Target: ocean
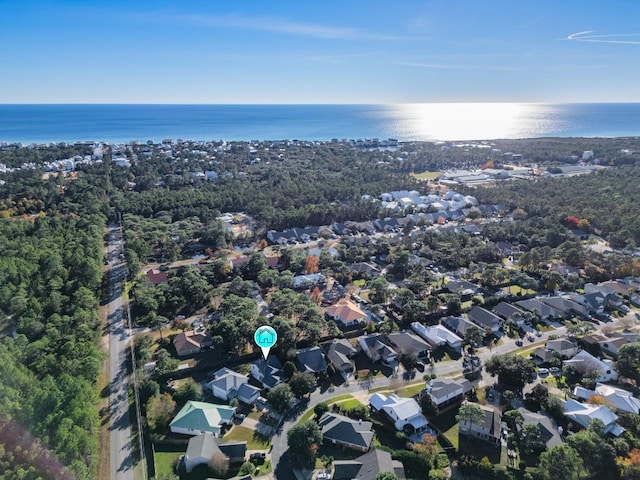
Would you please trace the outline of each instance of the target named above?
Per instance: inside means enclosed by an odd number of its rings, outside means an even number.
[[[402,141],[439,140],[484,140],[504,138],[640,136],[640,103],[592,104],[448,103],[372,105],[105,105],[78,104],[60,105],[0,105],[0,141],[29,143],[91,141],[122,142],[170,139],[211,140],[316,140],[374,138],[395,138]]]

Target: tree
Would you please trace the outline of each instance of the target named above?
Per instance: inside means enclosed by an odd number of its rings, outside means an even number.
[[[156,368],[159,374],[164,374],[172,372],[176,370],[179,364],[179,360],[171,357],[167,350],[163,348],[157,350]]]
[[[536,411],[545,406],[549,397],[549,392],[548,387],[542,384],[536,384],[533,388],[531,392],[525,395],[527,402],[530,402],[533,410]]]
[[[326,402],[322,402],[317,404],[314,408],[314,412],[317,418],[321,418],[324,413],[328,412],[329,408],[329,407]]]
[[[525,424],[520,433],[520,445],[522,449],[525,453],[530,454],[536,449],[542,447],[541,440],[541,434],[538,426],[534,424]]]
[[[285,378],[289,379],[293,377],[293,376],[297,371],[296,364],[292,361],[286,361],[283,367],[283,371]]]
[[[472,326],[465,330],[464,337],[464,345],[478,346],[482,344],[483,338],[483,333],[478,327]]]
[[[151,430],[159,431],[167,427],[173,415],[173,413],[176,407],[176,403],[170,394],[166,393],[162,394],[156,395],[149,400],[146,405],[146,416],[148,424]]]
[[[180,402],[185,402],[191,400],[201,400],[203,392],[201,385],[191,378],[188,378],[181,382],[179,386],[174,395],[175,399]]]
[[[499,381],[507,385],[518,388],[522,388],[527,383],[532,383],[536,377],[536,373],[535,364],[530,359],[526,359],[516,355],[511,354],[495,355],[485,363],[485,370],[493,376],[498,376]]]
[[[484,412],[480,406],[475,403],[467,402],[462,405],[459,410],[456,416],[456,420],[460,422],[465,429],[469,429],[471,425],[477,423],[484,418]]]
[[[439,411],[438,405],[436,404],[428,393],[424,392],[420,394],[418,401],[425,416],[429,417],[438,415]]]
[[[246,462],[241,465],[241,466],[238,472],[239,477],[240,476],[245,475],[253,475],[256,470],[256,468],[254,464],[250,462]]]
[[[268,392],[267,397],[268,402],[277,410],[281,412],[286,412],[289,406],[290,402],[294,399],[294,395],[289,384],[283,383],[276,386]]]
[[[370,282],[370,298],[373,303],[383,304],[387,302],[388,297],[389,293],[389,286],[388,282],[385,277],[379,276]]]
[[[314,376],[309,373],[295,372],[289,381],[289,385],[293,394],[298,398],[301,398],[314,390],[316,385],[316,380]]]
[[[310,255],[306,257],[305,263],[305,267],[304,267],[306,274],[314,274],[318,272],[319,271],[319,267],[320,261],[319,257],[314,255]]]
[[[429,434],[424,434],[421,443],[414,443],[412,447],[413,451],[419,455],[427,460],[429,464],[433,464],[433,463],[437,456],[438,452],[438,446],[436,437]]]
[[[618,355],[618,359],[616,364],[617,370],[620,374],[635,381],[636,383],[640,383],[640,342],[636,342],[624,345],[619,350]]]
[[[211,457],[207,463],[208,466],[213,473],[216,478],[222,478],[226,475],[229,470],[230,463],[229,458],[225,455],[217,453],[214,453]]]
[[[289,451],[291,455],[299,464],[307,466],[312,465],[315,460],[318,450],[322,444],[322,434],[318,425],[315,421],[310,420],[296,425],[289,430],[287,436]]]
[[[375,478],[375,480],[398,480],[398,479],[397,475],[393,472],[388,471],[384,472],[378,472]]]
[[[524,417],[522,413],[518,410],[511,410],[506,412],[503,416],[503,420],[504,420],[511,434],[516,435],[521,428],[524,424]]]
[[[618,457],[617,462],[618,468],[621,474],[621,478],[624,480],[638,480],[640,477],[640,449],[635,448],[629,452],[628,456],[624,457]]]
[[[583,462],[575,449],[568,445],[564,444],[553,447],[540,455],[538,466],[538,471],[542,480],[577,480],[583,469]]]

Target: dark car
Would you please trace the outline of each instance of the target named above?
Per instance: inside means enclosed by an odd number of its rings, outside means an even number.
[[[263,452],[256,452],[249,455],[249,461],[253,463],[260,464],[264,463],[266,458],[266,454]]]
[[[522,340],[516,340],[515,344],[520,347],[524,345],[523,344]]]
[[[418,371],[423,372],[425,371],[425,365],[423,362],[419,361],[415,363],[414,366]]]

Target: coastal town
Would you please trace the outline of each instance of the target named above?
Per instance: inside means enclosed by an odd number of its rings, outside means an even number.
[[[132,443],[120,429],[112,429],[111,461],[122,467],[136,457],[153,478],[221,478],[376,479],[385,471],[397,478],[538,478],[552,453],[589,476],[614,468],[635,448],[640,405],[637,394],[640,302],[640,265],[632,231],[615,230],[597,218],[566,207],[539,219],[540,205],[512,201],[511,186],[535,188],[617,174],[619,163],[635,158],[633,145],[621,144],[554,157],[557,161],[534,160],[536,144],[514,154],[498,143],[409,143],[379,140],[315,142],[197,142],[167,139],[162,142],[115,144],[90,142],[67,145],[2,145],[1,187],[7,193],[0,214],[35,219],[44,205],[18,193],[31,174],[53,194],[83,192],[82,179],[107,169],[112,192],[103,268],[110,296],[103,307],[110,324],[106,338],[124,360],[111,366],[110,418],[126,415],[127,397],[136,404],[130,415],[137,441]],[[303,169],[323,187],[325,200],[291,197]],[[260,325],[272,326],[278,338],[266,357],[253,339]],[[364,175],[358,189],[335,197],[350,176]],[[20,324],[4,322],[2,335],[19,338]],[[92,195],[83,200],[90,212],[102,208]],[[38,161],[19,161],[31,149]],[[75,207],[61,202],[60,213]],[[310,183],[300,196],[314,192]],[[367,164],[375,176],[367,178]]]

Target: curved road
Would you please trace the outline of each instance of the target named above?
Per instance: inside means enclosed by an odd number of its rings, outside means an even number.
[[[111,224],[108,231],[107,259],[109,268],[108,315],[109,357],[110,381],[110,400],[109,404],[110,420],[110,480],[133,480],[133,465],[131,445],[131,427],[129,413],[127,350],[127,343],[129,339],[129,332],[125,325],[123,312],[122,291],[122,283],[125,278],[126,266],[120,259],[120,253],[123,247],[122,234],[118,226]]]

